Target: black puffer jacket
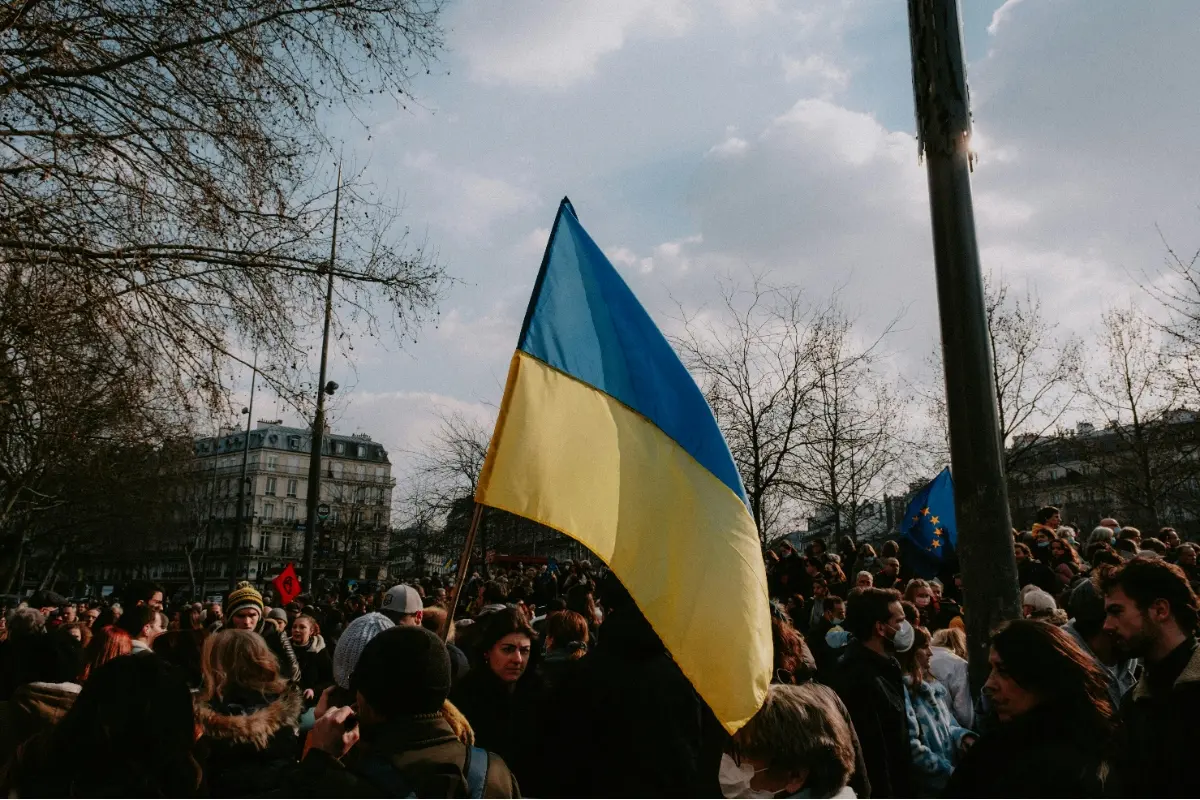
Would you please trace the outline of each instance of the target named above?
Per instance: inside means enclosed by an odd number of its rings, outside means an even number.
[[[302,708],[300,691],[292,686],[283,695],[267,696],[242,690],[231,691],[222,698],[198,702],[196,707],[197,721],[202,729],[203,770],[209,793],[214,797],[268,797],[283,791],[281,784],[295,763],[299,752],[299,719]]]

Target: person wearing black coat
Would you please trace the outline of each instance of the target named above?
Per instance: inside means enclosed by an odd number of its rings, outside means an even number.
[[[1110,771],[1113,711],[1108,696],[1106,675],[1064,630],[1045,621],[1026,619],[1005,623],[993,638],[991,654],[992,671],[983,689],[998,720],[964,754],[944,790],[945,797],[1102,797]]]
[[[1145,668],[1140,680],[1125,694],[1120,707],[1119,755],[1117,762],[1121,795],[1132,797],[1200,797],[1200,777],[1195,764],[1197,721],[1200,716],[1200,645],[1196,637],[1198,603],[1185,573],[1177,566],[1157,559],[1136,558],[1100,580],[1107,611],[1104,629],[1128,655],[1142,658]]]
[[[836,691],[848,710],[861,744],[872,797],[913,797],[914,792],[902,670],[893,653],[911,647],[913,630],[905,618],[898,591],[872,588],[851,596],[847,603],[845,627],[854,637],[835,668],[827,673],[830,686]]]
[[[550,702],[559,710],[542,757],[541,784],[521,785],[532,796],[587,797],[696,797],[719,796],[718,771],[728,735],[668,653],[664,645],[615,575],[610,572],[599,587],[607,610],[603,634],[595,650],[578,662],[578,669],[565,672]]]
[[[481,626],[476,664],[451,690],[450,700],[468,720],[474,732],[476,745],[500,755],[523,786],[542,767],[538,756],[528,744],[537,729],[538,708],[541,701],[541,681],[536,669],[529,669],[535,635],[516,608],[509,607],[489,614],[476,624]]]
[[[1018,584],[1023,588],[1031,584],[1054,596],[1060,594],[1061,588],[1053,571],[1045,564],[1034,558],[1029,547],[1023,543],[1018,543],[1013,547],[1018,569]]]

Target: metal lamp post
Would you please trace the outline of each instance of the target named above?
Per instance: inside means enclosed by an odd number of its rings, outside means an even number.
[[[249,406],[242,409],[242,414],[246,416],[247,420],[238,492],[238,502],[235,517],[235,521],[230,561],[230,572],[229,589],[235,589],[238,581],[239,565],[239,552],[244,512],[245,491],[247,479],[248,457],[253,416],[253,404],[256,384],[257,370],[257,352],[256,350],[252,370],[252,381]]]

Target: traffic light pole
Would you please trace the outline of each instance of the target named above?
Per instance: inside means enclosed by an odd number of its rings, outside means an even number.
[[[978,692],[987,676],[990,632],[1000,623],[1019,616],[1018,589],[991,352],[971,193],[970,112],[957,0],[908,0],[918,143],[927,165],[953,476],[958,529],[958,555],[962,573],[972,689]]]
[[[317,523],[317,507],[320,501],[321,461],[322,444],[325,422],[324,409],[325,405],[327,360],[332,304],[333,282],[340,203],[341,169],[339,164],[337,179],[331,248],[327,271],[327,282],[324,311],[324,322],[316,410],[312,429],[309,474],[306,502],[306,524],[302,586],[311,591],[315,589],[315,555],[314,551]]]

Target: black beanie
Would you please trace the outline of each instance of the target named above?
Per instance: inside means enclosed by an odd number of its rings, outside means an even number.
[[[375,710],[386,717],[438,713],[448,696],[451,686],[451,666],[446,647],[437,635],[420,626],[402,625],[380,632],[365,647],[351,677],[351,689],[360,693]]]

